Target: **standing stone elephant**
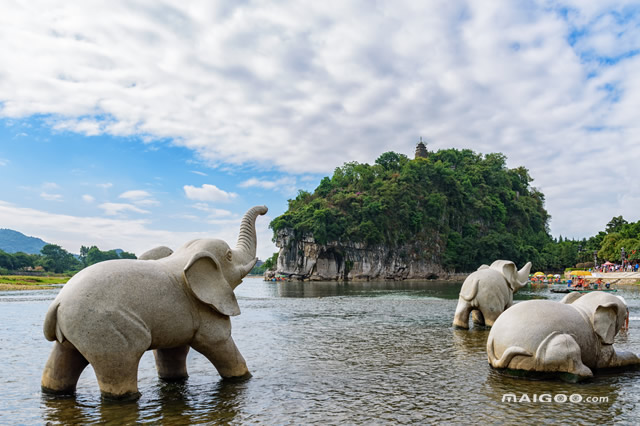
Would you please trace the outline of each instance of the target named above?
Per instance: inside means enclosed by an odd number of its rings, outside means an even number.
[[[551,373],[565,380],[575,382],[593,375],[592,369],[640,365],[640,358],[633,353],[617,351],[613,348],[614,337],[624,324],[628,313],[627,306],[621,298],[607,293],[595,291],[587,294],[573,293],[569,294],[560,302],[545,300],[534,300],[518,303],[503,313],[495,323],[490,332],[487,343],[488,360],[491,366],[497,369],[506,369],[520,371],[519,375],[544,374]]]
[[[190,347],[206,356],[223,378],[236,378],[250,375],[244,359],[231,337],[230,317],[241,313],[233,291],[256,264],[256,242],[255,219],[267,212],[266,206],[256,206],[249,210],[242,219],[236,248],[232,249],[221,239],[198,239],[187,243],[174,252],[163,246],[143,254],[139,260],[116,260],[99,263],[82,270],[65,285],[49,308],[44,323],[44,334],[47,339],[55,342],[42,376],[42,390],[47,393],[62,394],[74,393],[78,378],[88,363],[93,366],[103,398],[112,399],[136,399],[140,396],[137,386],[138,362],[146,350],[154,350],[159,378],[173,380],[187,378],[186,357]]]
[[[469,314],[473,312],[473,322],[483,325],[492,326],[500,314],[513,305],[513,294],[526,284],[531,267],[531,262],[528,262],[519,272],[513,262],[504,260],[496,260],[489,266],[483,265],[465,279],[459,294],[459,299],[453,322],[453,326],[468,329]]]

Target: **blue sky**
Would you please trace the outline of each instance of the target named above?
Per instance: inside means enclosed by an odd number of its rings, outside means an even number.
[[[640,158],[640,4],[628,1],[434,1],[424,4],[412,1],[236,2],[121,1],[76,3],[34,0],[29,2],[4,1],[0,18],[0,189],[0,225],[62,245],[74,253],[83,245],[97,245],[102,249],[120,248],[138,253],[159,244],[175,247],[192,238],[210,236],[234,241],[241,216],[252,205],[267,204],[269,216],[258,219],[259,257],[265,258],[275,251],[267,224],[284,211],[299,189],[312,190],[322,178],[347,161],[372,162],[383,152],[394,151],[411,156],[420,137],[427,141],[429,149],[468,148],[480,153],[503,152],[510,167],[525,166],[545,196],[552,235],[579,238],[595,235],[614,216],[623,215],[628,221],[640,220],[640,200],[635,179]]]

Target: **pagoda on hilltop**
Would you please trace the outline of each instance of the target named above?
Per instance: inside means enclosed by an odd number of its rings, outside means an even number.
[[[420,140],[416,147],[415,154],[415,159],[420,158],[427,158],[428,154],[427,147],[426,149],[426,144],[422,142],[422,137],[420,137]]]

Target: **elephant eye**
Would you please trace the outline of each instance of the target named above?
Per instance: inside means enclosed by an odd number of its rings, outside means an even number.
[[[226,258],[229,262],[230,261],[232,260],[232,253],[231,249],[228,249],[226,253]]]

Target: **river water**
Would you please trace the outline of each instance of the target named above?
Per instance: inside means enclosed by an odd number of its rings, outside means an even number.
[[[232,319],[234,339],[254,376],[241,383],[222,382],[211,364],[202,356],[192,350],[188,358],[189,380],[173,385],[157,380],[152,353],[147,352],[140,362],[138,387],[143,396],[135,403],[102,403],[94,373],[89,366],[79,380],[76,397],[63,399],[40,395],[40,376],[52,344],[44,339],[41,329],[46,309],[59,290],[0,292],[0,424],[185,424],[327,424],[486,423],[509,424],[524,423],[637,424],[640,418],[640,370],[598,373],[594,379],[574,385],[558,381],[532,381],[501,376],[489,367],[486,354],[487,329],[455,330],[451,325],[461,283],[426,282],[352,283],[272,283],[249,277],[236,291],[243,314]],[[625,297],[631,312],[630,331],[617,335],[615,347],[640,353],[640,290],[630,287],[617,292]],[[558,299],[562,297],[542,289],[526,287],[516,294],[516,300],[536,298]],[[503,402],[503,394],[514,393],[521,402]],[[583,402],[560,402],[569,397]]]

